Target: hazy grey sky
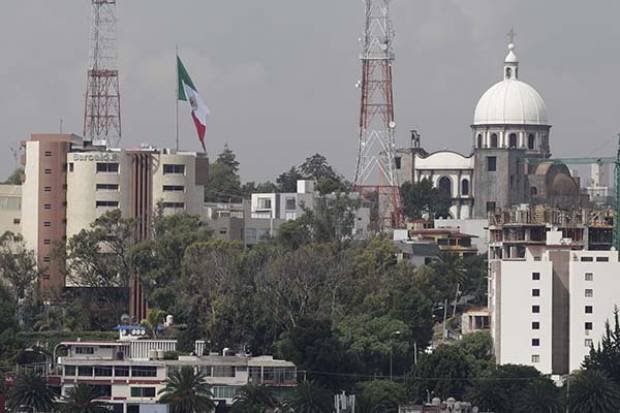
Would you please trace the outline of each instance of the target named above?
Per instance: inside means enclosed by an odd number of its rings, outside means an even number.
[[[144,142],[173,148],[175,124],[175,44],[179,45],[184,62],[212,112],[206,141],[212,158],[227,144],[239,155],[243,180],[267,180],[316,151],[325,154],[341,173],[352,178],[357,142],[359,91],[354,86],[360,75],[358,38],[362,32],[363,12],[361,0],[119,0],[119,41],[124,145],[131,146]],[[469,153],[471,146],[470,125],[475,104],[482,93],[500,78],[509,28],[515,27],[521,79],[533,85],[545,98],[553,125],[550,143],[555,156],[612,155],[615,151],[615,135],[620,129],[620,2],[612,0],[393,0],[392,9],[396,33],[395,98],[399,143],[408,142],[408,129],[415,127],[422,132],[423,145],[429,150],[447,148]],[[0,132],[6,149],[0,153],[0,175],[6,176],[17,163],[9,149],[33,132],[57,131],[62,117],[65,131],[81,134],[88,50],[89,0],[3,0],[0,17]],[[200,149],[186,107],[181,106],[182,147],[193,150]]]

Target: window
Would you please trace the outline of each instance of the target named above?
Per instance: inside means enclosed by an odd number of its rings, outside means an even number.
[[[76,366],[70,366],[66,365],[68,366],[64,366],[64,375],[67,376],[75,376],[76,374]]]
[[[92,377],[93,375],[93,367],[91,366],[79,366],[78,369],[78,376],[87,377]]]
[[[585,347],[589,348],[593,347],[593,340],[590,338],[586,338],[584,341],[584,343]]]
[[[535,196],[538,194],[537,188],[533,186],[530,189],[530,195]]]
[[[452,192],[451,186],[451,182],[450,178],[446,177],[441,177],[438,182],[438,187],[440,192],[448,196],[451,196]]]
[[[540,306],[538,305],[533,305],[532,308],[532,313],[540,313]]]
[[[517,148],[517,136],[515,133],[511,133],[509,136],[509,147],[512,148]]]
[[[207,377],[212,377],[212,367],[210,366],[201,366],[200,368],[200,372],[204,374]]]
[[[52,207],[52,205],[50,204],[44,204],[44,209],[46,210],[50,210]]]
[[[609,260],[609,258],[607,257],[596,257],[596,261],[599,262],[608,262]]]
[[[130,393],[132,398],[151,398],[155,397],[156,391],[155,387],[131,387]]]
[[[533,134],[529,134],[528,137],[528,149],[534,149],[535,145],[535,137]]]
[[[534,323],[533,321],[531,325],[532,329],[533,330],[539,330],[540,328],[540,322],[536,321]]]
[[[486,212],[489,213],[494,213],[496,209],[496,203],[494,202],[487,202],[486,207]]]
[[[540,273],[538,272],[533,272],[532,275],[532,280],[540,280]]]
[[[483,139],[482,134],[478,134],[477,137],[477,146],[478,148],[482,148],[483,146]]]
[[[185,165],[183,164],[164,164],[163,171],[164,175],[169,174],[185,174]]]
[[[540,295],[540,289],[532,289],[532,297],[539,297]]]
[[[185,189],[184,186],[180,185],[164,185],[163,187],[163,191],[166,192],[184,192]]]
[[[540,361],[540,355],[536,355],[536,354],[531,356],[531,362],[534,363],[539,363]]]
[[[52,173],[52,170],[48,168],[44,170],[44,173],[49,175],[50,174]]]
[[[296,208],[296,199],[294,198],[289,198],[287,199],[286,200],[286,204],[285,206],[286,210],[295,210]]]
[[[400,170],[401,168],[401,159],[403,158],[399,157],[395,157],[395,166],[397,170]]]
[[[97,162],[97,167],[96,169],[97,173],[118,173],[119,169],[119,165],[118,163],[106,162]]]
[[[182,202],[164,202],[163,205],[164,208],[180,209],[184,209],[185,208],[185,204]]]
[[[213,377],[235,377],[235,374],[233,366],[213,366]]]
[[[588,298],[592,298],[593,296],[593,290],[591,289],[586,289],[585,292],[585,297]]]
[[[44,155],[47,157],[48,157],[52,156],[52,152],[50,151],[45,151]]]
[[[131,376],[134,377],[156,377],[156,367],[148,366],[133,366],[131,369]]]
[[[585,313],[588,314],[592,314],[593,312],[593,306],[589,305],[587,306],[585,306]]]
[[[505,73],[506,79],[511,79],[512,75],[512,70],[509,66],[507,69],[506,67]]]
[[[593,329],[592,326],[593,328],[593,323],[591,322],[585,322],[585,330],[587,330],[588,331]]]
[[[271,209],[271,199],[269,198],[258,198],[257,202],[258,206],[257,204],[258,209]]]
[[[114,376],[117,377],[128,377],[129,375],[129,367],[127,366],[118,366],[114,367]]]
[[[71,162],[69,163],[68,164],[68,171],[70,172],[74,172],[74,164],[75,163]]]
[[[585,281],[593,281],[593,273],[585,273]]]
[[[45,256],[43,259],[44,262],[49,263],[51,260],[52,259],[48,256]]]
[[[496,157],[492,156],[494,157],[487,157],[487,170],[491,172],[496,171],[496,161],[497,161]]]
[[[51,244],[51,240],[49,239],[44,239],[44,245],[49,245]]]
[[[102,200],[98,200],[97,202],[96,200],[96,207],[101,207],[118,208],[119,202],[117,201]]]
[[[45,186],[44,188],[44,192],[51,192],[51,187],[49,186]]]
[[[119,185],[117,184],[96,184],[96,190],[99,191],[118,191],[119,187]]]
[[[540,339],[536,338],[533,338],[531,341],[532,346],[536,347],[540,346]]]
[[[110,366],[95,366],[94,369],[94,375],[97,377],[111,377],[112,375],[113,368]]]
[[[238,387],[236,386],[213,386],[211,390],[212,390],[215,399],[233,399],[238,391]]]
[[[461,192],[463,196],[468,196],[469,194],[470,189],[469,188],[469,180],[467,179],[463,179],[461,183]]]
[[[498,146],[498,137],[496,133],[493,133],[491,136],[491,142],[490,146],[493,148],[497,148]]]
[[[43,225],[45,226],[43,227],[51,227],[51,222],[49,221],[44,221]]]
[[[581,262],[593,262],[593,257],[590,257],[585,256],[581,257]]]
[[[17,218],[13,219],[13,224],[17,224],[16,225],[21,223],[21,219]]]
[[[82,347],[76,347],[75,350],[75,354],[86,354],[90,355],[94,354],[94,347],[80,346]]]

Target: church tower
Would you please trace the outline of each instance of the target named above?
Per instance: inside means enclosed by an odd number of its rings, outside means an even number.
[[[474,218],[485,218],[497,208],[506,208],[519,203],[528,202],[530,188],[527,177],[528,167],[524,157],[545,159],[550,157],[549,134],[551,126],[548,118],[546,105],[542,97],[533,87],[519,79],[519,60],[515,52],[514,35],[511,31],[507,55],[504,62],[502,80],[494,85],[483,94],[476,107],[472,126],[475,168],[474,166]]]

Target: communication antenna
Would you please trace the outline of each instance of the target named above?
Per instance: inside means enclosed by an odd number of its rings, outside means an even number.
[[[398,176],[396,170],[396,154],[394,109],[392,75],[392,68],[394,60],[393,41],[395,35],[390,17],[390,0],[363,0],[365,5],[365,29],[362,41],[362,70],[359,133],[359,146],[355,179],[355,189],[360,192],[377,192],[379,197],[379,214],[383,228],[397,228],[402,226],[403,222]]]
[[[121,113],[117,47],[117,0],[91,0],[91,12],[90,47],[84,117],[84,138],[96,145],[106,146],[119,144],[121,137]]]

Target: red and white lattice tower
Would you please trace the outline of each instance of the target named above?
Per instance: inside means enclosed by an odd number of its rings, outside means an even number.
[[[84,118],[84,138],[98,145],[118,145],[121,138],[121,130],[120,95],[117,50],[117,0],[91,0],[92,16],[90,39],[90,50]]]
[[[362,40],[363,48],[361,57],[362,65],[361,98],[359,146],[355,179],[355,189],[361,192],[377,192],[379,199],[379,211],[382,228],[396,228],[402,226],[402,213],[398,177],[395,161],[396,155],[395,130],[392,76],[392,66],[394,59],[393,45],[394,33],[390,17],[389,0],[364,0],[366,12],[365,34]]]

